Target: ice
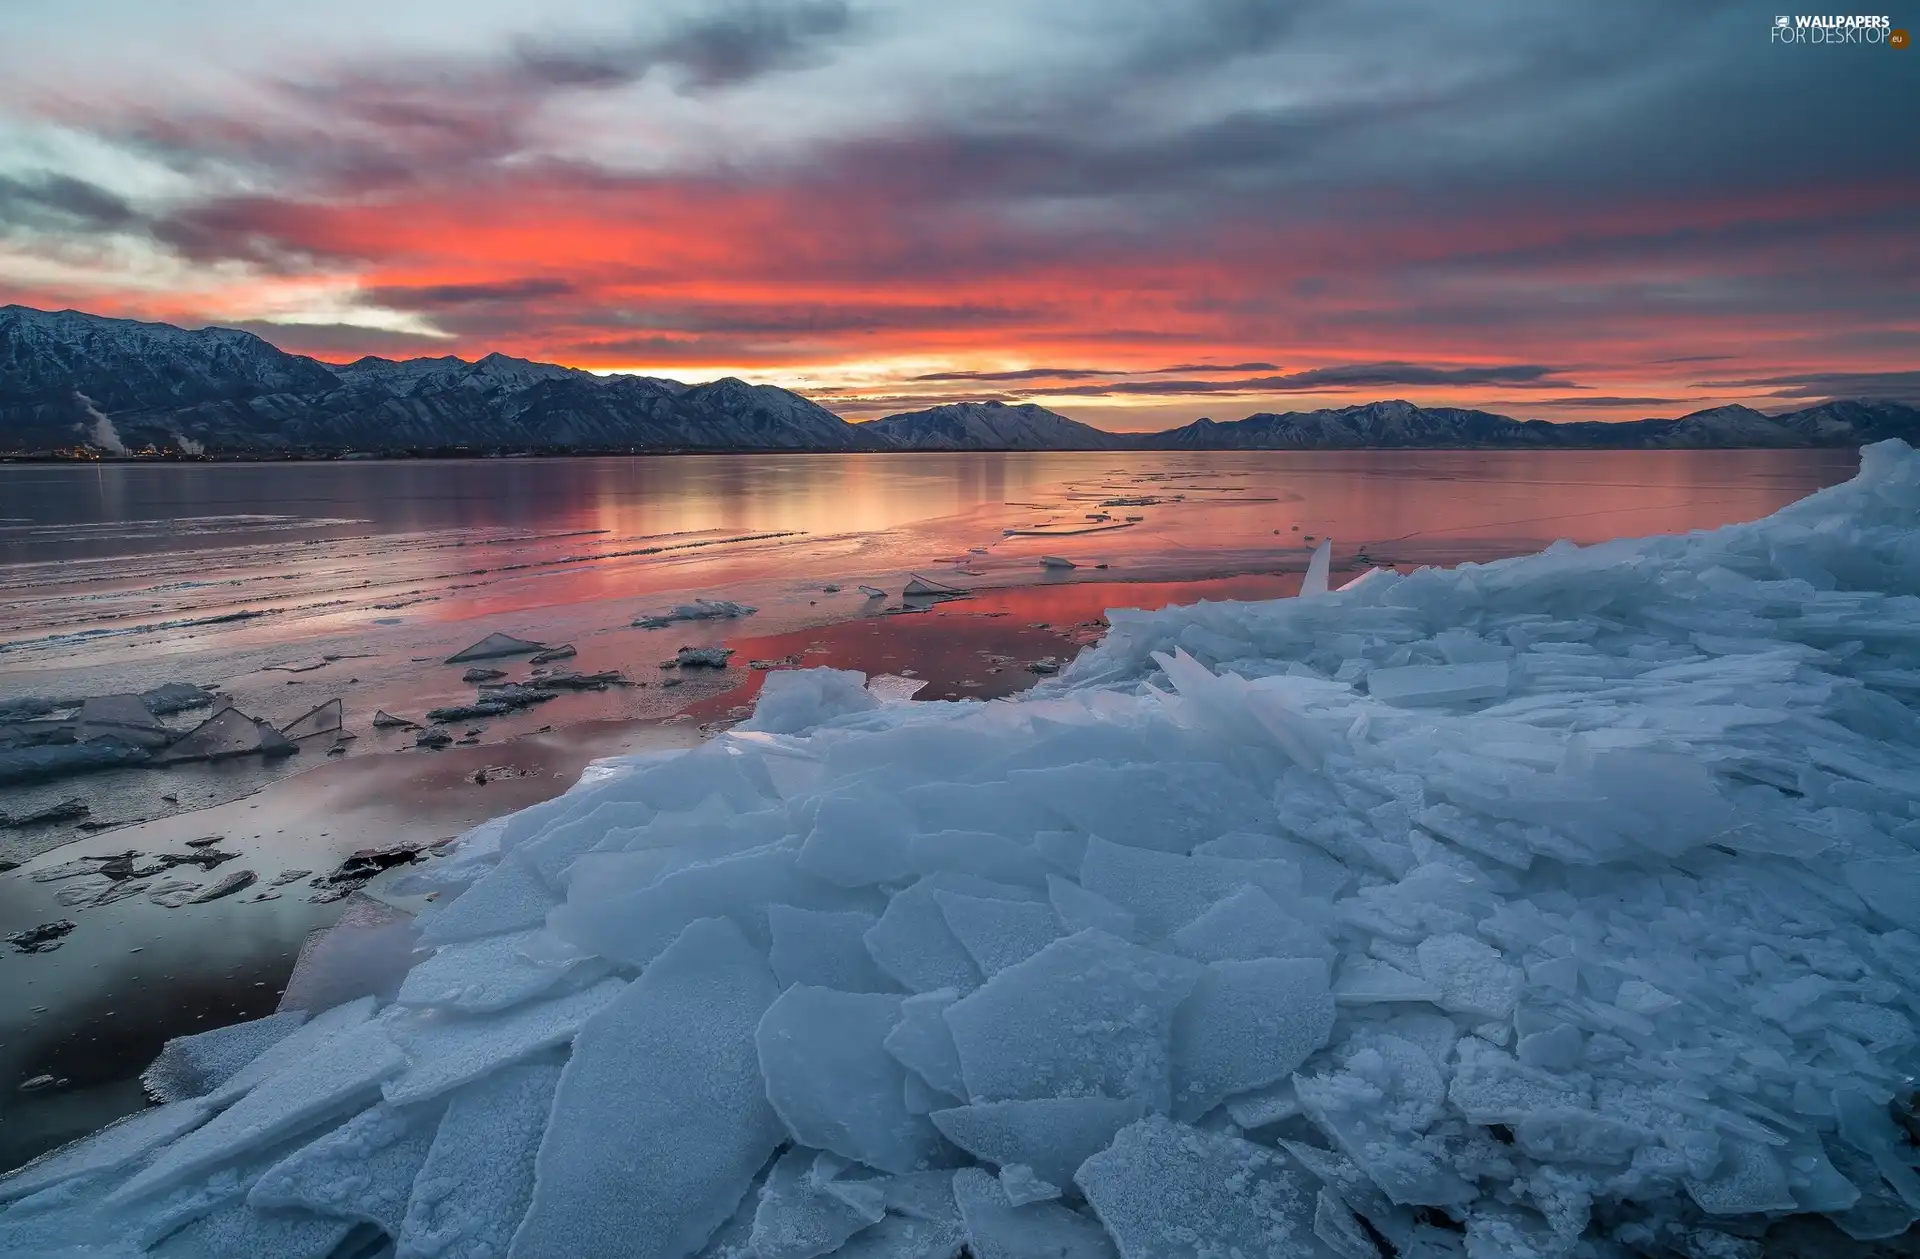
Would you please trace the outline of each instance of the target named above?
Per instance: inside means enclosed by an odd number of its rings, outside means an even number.
[[[958,1052],[943,1013],[959,998],[959,990],[952,988],[943,988],[903,998],[900,1005],[900,1019],[883,1041],[884,1048],[934,1089],[963,1100],[966,1094]]]
[[[398,1234],[415,1178],[426,1161],[442,1111],[434,1105],[400,1108],[382,1103],[374,1106],[268,1169],[247,1195],[247,1205],[264,1212],[296,1208],[313,1213],[374,1224],[390,1235]]]
[[[85,699],[73,718],[73,738],[81,742],[104,738],[111,738],[140,747],[155,748],[169,744],[175,737],[156,718],[140,696],[131,693]]]
[[[446,659],[446,663],[450,664],[538,653],[548,649],[546,644],[518,638],[496,631]]]
[[[839,717],[872,711],[880,702],[866,690],[866,675],[853,671],[826,669],[772,671],[766,677],[752,715],[735,729],[790,735],[802,734]]]
[[[157,1148],[169,1144],[201,1124],[210,1112],[206,1103],[191,1098],[140,1111],[78,1141],[54,1150],[0,1177],[0,1203],[16,1200],[70,1180],[95,1176],[124,1167]]]
[[[223,759],[256,753],[271,757],[288,755],[297,750],[294,744],[277,730],[232,708],[221,710],[164,748],[159,759],[166,763]]]
[[[1335,1007],[1323,962],[1316,959],[1217,961],[1207,966],[1176,1014],[1173,1031],[1173,1115],[1189,1121],[1203,1116],[1228,1097],[1268,1085],[1289,1075],[1326,1043],[1334,1025]]]
[[[1504,661],[1441,665],[1409,665],[1371,670],[1366,678],[1369,695],[1381,702],[1401,707],[1425,706],[1494,699],[1505,695],[1509,688],[1509,665]]]
[[[513,1241],[511,1255],[523,1259],[565,1255],[572,1259],[681,1259],[697,1250],[730,1215],[781,1139],[780,1126],[762,1088],[754,1032],[778,991],[762,956],[731,923],[708,917],[687,925],[634,983],[595,1016],[580,1034],[561,1079],[538,1158],[532,1204]]]
[[[632,622],[635,627],[649,629],[664,628],[675,623],[707,620],[734,619],[754,614],[758,608],[732,601],[700,598],[690,603],[676,606],[665,613],[641,616]]]
[[[288,1037],[307,1021],[305,1012],[290,1011],[167,1041],[140,1079],[150,1096],[165,1103],[204,1096],[225,1083],[272,1046]]]
[[[140,693],[140,699],[150,713],[163,716],[210,706],[215,702],[216,697],[209,691],[190,683],[170,682],[149,689]]]
[[[796,1141],[885,1171],[908,1172],[924,1167],[938,1150],[937,1133],[925,1117],[908,1113],[904,1101],[905,1068],[885,1047],[886,1038],[900,1021],[902,998],[888,994],[850,993],[795,984],[778,997],[761,1021],[755,1036],[767,1098]]]
[[[771,944],[770,963],[780,985],[804,984],[853,992],[890,992],[897,988],[875,965],[862,937],[878,922],[874,915],[860,912],[823,912],[774,903],[768,907]]]
[[[953,1192],[962,1218],[968,1250],[977,1259],[1099,1259],[1112,1259],[1116,1251],[1098,1223],[1057,1203],[1041,1202],[1018,1206],[1012,1204],[996,1179],[982,1170],[969,1168],[954,1173]]]
[[[192,1221],[147,1251],[155,1259],[224,1259],[228,1256],[271,1256],[275,1259],[328,1259],[355,1228],[355,1221],[303,1211],[263,1211],[242,1200],[229,1201]]]
[[[1188,961],[1143,949],[1093,928],[1054,942],[1033,956],[1002,971],[948,1009],[944,1017],[953,1031],[970,1102],[1063,1096],[1144,1097],[1153,1108],[1164,1108],[1171,1087],[1169,1049],[1174,1011],[1198,978],[1200,968]]]
[[[324,734],[339,734],[343,725],[343,704],[337,697],[320,704],[281,728],[280,732],[285,738],[296,741]]]
[[[934,898],[948,927],[986,977],[992,975],[1038,952],[1061,935],[1055,914],[1048,904],[971,896],[956,892],[934,891]]]
[[[395,1259],[502,1259],[532,1196],[536,1153],[546,1127],[561,1069],[559,1063],[533,1062],[500,1069],[452,1094],[421,1168],[411,1183],[411,1194],[397,1236]]]
[[[1312,1229],[1317,1197],[1309,1178],[1276,1152],[1230,1136],[1205,1132],[1161,1117],[1148,1117],[1121,1131],[1110,1147],[1086,1160],[1075,1180],[1115,1243],[1122,1259],[1207,1259],[1225,1254],[1253,1259],[1313,1259],[1326,1253]]]
[[[1172,941],[1182,953],[1198,961],[1212,962],[1270,957],[1283,958],[1317,958],[1330,964],[1336,953],[1323,932],[1290,916],[1266,893],[1250,884],[1221,899],[1195,919],[1173,933]]]
[[[942,598],[960,597],[968,594],[965,590],[914,574],[910,574],[910,579],[903,588],[903,597]]]
[[[473,1017],[429,1011],[390,1024],[391,1035],[406,1050],[407,1068],[383,1087],[383,1095],[394,1104],[412,1104],[432,1098],[483,1076],[503,1066],[573,1040],[584,1024],[618,996],[626,984],[620,979],[605,979],[584,990],[516,1007],[503,1013]]]
[[[1499,951],[1480,941],[1458,933],[1433,936],[1421,942],[1416,950],[1422,976],[1440,990],[1438,1003],[1443,1009],[1485,1020],[1503,1020],[1511,1016],[1523,980],[1518,970],[1503,959]]]
[[[380,1025],[366,1022],[323,1042],[314,1053],[265,1080],[224,1111],[164,1149],[150,1165],[115,1192],[113,1200],[126,1202],[153,1195],[224,1163],[266,1147],[276,1141],[373,1100],[381,1083],[402,1069],[405,1059]]]
[[[1328,538],[1319,542],[1312,554],[1302,582],[1300,597],[1324,596],[1329,592],[1332,539]]]
[[[996,1166],[1022,1165],[1039,1179],[1063,1187],[1070,1184],[1074,1173],[1089,1156],[1108,1145],[1119,1130],[1144,1116],[1146,1105],[1142,1098],[1067,1097],[1022,1101],[994,1102],[935,1111],[931,1118],[942,1134],[962,1150]]]
[[[409,971],[396,996],[400,1005],[442,1008],[472,1014],[500,1011],[537,997],[583,970],[602,968],[600,961],[583,955],[536,961],[528,952],[551,940],[544,931],[529,931],[444,945]]]
[[[198,1100],[81,1143],[8,1181],[0,1239],[43,1249],[57,1219],[121,1247],[241,1235],[267,1218],[240,1200],[272,1163],[321,1162],[371,1107],[448,1106],[408,1202],[424,1216],[405,1253],[502,1257],[503,1240],[531,1213],[519,1255],[642,1252],[746,1259],[770,1159],[797,1135],[807,1190],[872,1222],[824,1253],[933,1259],[1111,1248],[1077,1195],[1093,1202],[1125,1254],[1416,1255],[1735,1254],[1775,1216],[1821,1212],[1854,1239],[1897,1237],[1920,1213],[1920,1181],[1904,1131],[1916,1041],[1920,856],[1920,455],[1891,442],[1865,451],[1860,477],[1752,525],[1408,573],[1381,572],[1310,598],[1110,612],[1111,631],[1031,694],[991,703],[877,705],[855,675],[777,673],[758,724],[685,750],[606,759],[563,796],[479,828],[433,883],[412,976],[296,1028]],[[558,1100],[506,1082],[558,1067],[579,1040]],[[1297,1163],[1314,1181],[1269,1211],[1270,1187]],[[296,983],[288,1008],[329,1004]],[[546,1180],[529,1190],[534,1145]]]
[[[778,1159],[760,1190],[749,1239],[754,1259],[808,1259],[837,1250],[852,1236],[886,1216],[883,1196],[877,1191],[858,1207],[827,1190],[815,1175],[817,1151],[793,1145]]]

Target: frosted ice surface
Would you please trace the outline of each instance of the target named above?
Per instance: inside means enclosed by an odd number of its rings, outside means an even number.
[[[1873,910],[1903,929],[1920,931],[1920,856],[1894,858],[1879,857],[1850,861],[1843,867],[1847,883]]]
[[[1711,1214],[1737,1214],[1795,1210],[1797,1206],[1780,1165],[1766,1146],[1754,1141],[1726,1138],[1722,1141],[1720,1164],[1710,1177],[1686,1179],[1687,1190],[1701,1209]]]
[[[800,734],[841,716],[872,711],[880,702],[866,690],[866,676],[860,672],[822,668],[799,670],[780,670],[767,673],[752,715],[735,728],[781,734]]]
[[[1371,958],[1349,956],[1344,961],[1332,988],[1337,1002],[1343,1005],[1363,1005],[1400,1002],[1439,1002],[1442,993],[1437,985]]]
[[[1286,913],[1272,897],[1250,883],[1223,898],[1172,934],[1172,941],[1182,953],[1198,961],[1211,962],[1269,957],[1282,958],[1317,958],[1330,964],[1336,955],[1324,932]]]
[[[766,1096],[797,1142],[887,1171],[908,1172],[921,1167],[938,1151],[937,1135],[926,1117],[908,1113],[904,1101],[904,1067],[883,1045],[900,1020],[902,999],[893,995],[846,992],[796,985],[780,995],[761,1021],[755,1036]]]
[[[1088,1159],[1075,1179],[1125,1259],[1200,1259],[1229,1254],[1249,1259],[1307,1259],[1328,1254],[1312,1229],[1317,1200],[1309,1176],[1287,1165],[1283,1155],[1234,1137],[1206,1132],[1160,1117],[1149,1117],[1119,1132],[1112,1145]]]
[[[877,1192],[865,1209],[856,1208],[841,1197],[826,1191],[814,1174],[817,1151],[795,1145],[780,1156],[760,1190],[749,1239],[755,1259],[808,1259],[837,1250],[847,1239],[885,1217],[884,1201]]]
[[[1089,1155],[1105,1147],[1119,1130],[1144,1116],[1146,1106],[1142,1098],[1067,1097],[985,1103],[936,1111],[931,1120],[953,1144],[984,1161],[1000,1166],[1025,1165],[1040,1179],[1063,1187],[1071,1183],[1074,1173]]]
[[[999,1176],[1000,1185],[1010,1204],[1017,1207],[1032,1203],[1058,1199],[1062,1192],[1060,1186],[1037,1178],[1032,1169],[1024,1164],[1015,1163],[1002,1166]]]
[[[889,1214],[877,1224],[857,1234],[833,1253],[837,1259],[960,1259],[967,1237],[957,1220],[928,1220],[910,1216]]]
[[[1469,1201],[1476,1195],[1474,1188],[1414,1141],[1438,1119],[1447,1098],[1446,1082],[1433,1058],[1416,1043],[1394,1035],[1370,1032],[1354,1036],[1347,1045],[1340,1068],[1330,1073],[1295,1076],[1295,1086],[1305,1114],[1396,1204],[1444,1206]]]
[[[1370,670],[1366,678],[1369,695],[1382,702],[1402,707],[1448,704],[1497,698],[1505,695],[1509,688],[1509,665],[1504,661],[1439,665],[1408,665]]]
[[[1271,1085],[1232,1097],[1225,1103],[1228,1116],[1245,1131],[1266,1127],[1300,1115],[1302,1111],[1297,1092],[1291,1080],[1284,1080]]]
[[[977,897],[955,892],[935,891],[934,898],[948,927],[964,947],[983,975],[989,976],[1038,952],[1061,934],[1056,916],[1048,904]]]
[[[904,881],[913,875],[913,866],[909,858],[908,841],[917,828],[912,811],[901,802],[883,795],[842,793],[828,795],[819,800],[812,828],[800,849],[799,868],[828,881],[849,888]]]
[[[1641,1146],[1657,1142],[1656,1134],[1592,1110],[1571,1108],[1536,1110],[1521,1117],[1513,1126],[1516,1147],[1538,1161],[1614,1166],[1626,1165]]]
[[[908,843],[908,853],[913,872],[919,874],[942,872],[969,875],[1038,889],[1044,885],[1046,866],[1042,858],[1024,841],[988,832],[941,830],[912,836]]]
[[[554,933],[585,950],[635,966],[646,966],[691,922],[705,917],[727,917],[757,943],[768,942],[767,906],[772,903],[827,910],[861,909],[866,898],[800,870],[792,846],[770,846],[672,871],[648,887],[602,899],[591,899],[586,890],[576,887],[567,903],[551,912],[549,924]]]
[[[877,923],[863,937],[871,956],[880,969],[911,990],[923,993],[949,987],[965,990],[978,986],[982,977],[969,952],[948,927],[935,899],[935,891],[946,885],[940,880],[926,879],[893,896]]]
[[[1457,1065],[1448,1086],[1448,1100],[1474,1123],[1511,1125],[1536,1112],[1583,1108],[1591,1104],[1590,1090],[1579,1075],[1561,1075],[1528,1067],[1504,1051],[1473,1036],[1460,1041]]]
[[[390,1235],[397,1234],[407,1208],[414,1180],[426,1160],[442,1111],[436,1104],[401,1108],[382,1103],[374,1106],[269,1168],[248,1194],[247,1205],[262,1211],[297,1208],[319,1214],[375,1224]]]
[[[396,1000],[402,1005],[438,1007],[468,1013],[486,1013],[502,1010],[538,996],[560,983],[589,962],[583,957],[543,962],[528,957],[527,949],[549,939],[543,931],[529,931],[446,945],[413,967],[402,984]]]
[[[856,992],[890,992],[897,986],[877,968],[862,937],[878,922],[875,915],[856,911],[826,912],[775,904],[768,908],[771,937],[770,960],[774,975],[783,988],[797,983]]]
[[[207,1103],[192,1098],[140,1111],[88,1136],[50,1152],[0,1178],[0,1204],[19,1199],[72,1179],[97,1175],[121,1168],[197,1127],[209,1113]]]
[[[971,1102],[1064,1096],[1144,1097],[1155,1108],[1165,1107],[1170,1089],[1169,1042],[1174,1011],[1198,978],[1200,968],[1191,962],[1141,948],[1092,928],[1056,941],[1026,960],[1001,971],[945,1012],[959,1053]]]
[[[975,1259],[1110,1259],[1116,1254],[1111,1241],[1098,1223],[1055,1202],[1039,1202],[1021,1206],[1012,1205],[995,1177],[974,1167],[954,1173],[954,1193],[964,1225],[967,1245]]]
[[[397,1238],[395,1259],[502,1259],[526,1210],[533,1190],[535,1161],[562,1069],[559,1063],[537,1062],[506,1067],[452,1094],[424,1162],[414,1180]]]
[[[1488,1020],[1510,1018],[1521,987],[1521,972],[1505,961],[1500,952],[1480,941],[1455,932],[1431,937],[1421,942],[1417,949],[1422,976],[1440,990],[1439,1005],[1449,1011]]]
[[[1069,934],[1094,927],[1122,938],[1131,938],[1137,929],[1134,916],[1102,897],[1059,875],[1049,874],[1047,880],[1050,902],[1060,922]],[[1076,874],[1084,857],[1084,844],[1074,857],[1071,867]]]
[[[406,1052],[406,1069],[382,1089],[387,1101],[400,1105],[417,1103],[484,1076],[502,1066],[572,1040],[587,1021],[618,997],[627,984],[619,979],[606,979],[582,991],[523,1005],[494,1015],[473,1016],[428,1012],[393,1022],[390,1031]]]
[[[1273,816],[1272,805],[1243,780],[1219,766],[1199,761],[1184,764],[1070,765],[1054,769],[1012,770],[1007,779],[1022,795],[1083,832],[1125,845],[1186,854],[1197,844],[1235,830],[1270,830]]]
[[[157,1259],[221,1259],[260,1256],[275,1259],[327,1259],[357,1226],[355,1221],[303,1211],[264,1211],[237,1199],[224,1204],[182,1227],[146,1252]]]
[[[223,1107],[261,1081],[301,1061],[334,1037],[358,1028],[371,1017],[376,1005],[375,998],[363,997],[322,1011],[261,1051],[206,1095],[210,1104]]]
[[[1298,868],[1283,862],[1188,856],[1117,844],[1095,837],[1088,845],[1080,873],[1080,884],[1135,915],[1142,929],[1164,937],[1198,917],[1220,899],[1248,883],[1259,887],[1273,896],[1293,900],[1300,887]]]
[[[1195,1120],[1232,1095],[1260,1088],[1288,1076],[1326,1043],[1334,1024],[1335,1008],[1322,961],[1261,959],[1215,962],[1207,966],[1176,1014],[1173,1030],[1173,1113],[1178,1119]]]
[[[204,1096],[223,1084],[276,1043],[288,1037],[307,1020],[305,1012],[289,1011],[169,1040],[141,1078],[149,1094],[163,1103]]]
[[[883,1047],[930,1086],[957,1099],[965,1099],[966,1093],[958,1051],[943,1012],[960,997],[958,989],[944,988],[907,997],[900,1003],[900,1019],[883,1041]]]
[[[437,905],[419,917],[422,944],[440,945],[518,931],[541,925],[558,899],[551,890],[529,867],[510,857],[503,859],[450,903]]]
[[[762,1088],[753,1031],[778,991],[764,960],[731,923],[705,918],[688,925],[643,974],[582,1029],[561,1079],[537,1162],[532,1204],[513,1241],[511,1254],[522,1259],[564,1255],[574,1259],[680,1259],[696,1251],[731,1214],[782,1136]]]
[[[151,1195],[219,1164],[232,1161],[339,1114],[348,1113],[376,1097],[380,1083],[400,1071],[406,1060],[380,1025],[363,1023],[322,1042],[302,1059],[260,1083],[224,1111],[166,1148],[141,1172],[115,1192],[114,1198],[123,1202]]]

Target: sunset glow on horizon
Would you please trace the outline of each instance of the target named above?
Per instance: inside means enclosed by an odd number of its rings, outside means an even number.
[[[1105,428],[1135,429],[1398,397],[1552,419],[1632,419],[1736,402],[1776,412],[1833,396],[1920,400],[1920,165],[1886,127],[1920,116],[1920,55],[1880,48],[1774,48],[1758,8],[1642,4],[1591,15],[1494,0],[1439,11],[1406,3],[984,4],[948,11],[904,3],[552,4],[335,2],[324,15],[201,0],[75,0],[12,15],[0,60],[0,302],[247,330],[322,360],[498,352],[600,371],[783,384],[854,420],[968,398],[1038,403]]]

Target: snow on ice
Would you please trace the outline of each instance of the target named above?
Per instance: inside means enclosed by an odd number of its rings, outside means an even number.
[[[12,1253],[325,1255],[335,1246],[410,1256],[916,1257],[1085,1256],[1744,1256],[1771,1217],[1819,1212],[1857,1240],[1898,1236],[1920,1216],[1920,1166],[1900,1117],[1911,1114],[1920,962],[1920,454],[1890,442],[1866,450],[1860,477],[1750,525],[1361,580],[1301,599],[1114,612],[1108,638],[1025,698],[988,703],[880,704],[855,674],[772,674],[756,719],[689,752],[626,758],[558,799],[480,828],[420,924],[428,948],[398,997],[207,1033],[168,1046],[151,1077],[169,1102],[0,1178],[0,1248]]]

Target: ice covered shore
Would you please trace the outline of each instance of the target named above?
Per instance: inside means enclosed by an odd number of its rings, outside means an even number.
[[[1821,1212],[1858,1239],[1897,1235],[1920,1214],[1920,1174],[1899,1114],[1911,1103],[1920,962],[1920,455],[1893,441],[1866,450],[1861,476],[1755,524],[1396,577],[1381,572],[1320,598],[1114,613],[1112,634],[1039,692],[1011,703],[880,705],[846,673],[774,673],[751,723],[687,753],[631,760],[560,798],[480,829],[462,860],[470,885],[423,922],[431,945],[397,998],[225,1029],[171,1045],[150,1079],[171,1100],[1,1180],[0,1253],[575,1258],[1023,1257],[1745,1255],[1770,1217]]]

